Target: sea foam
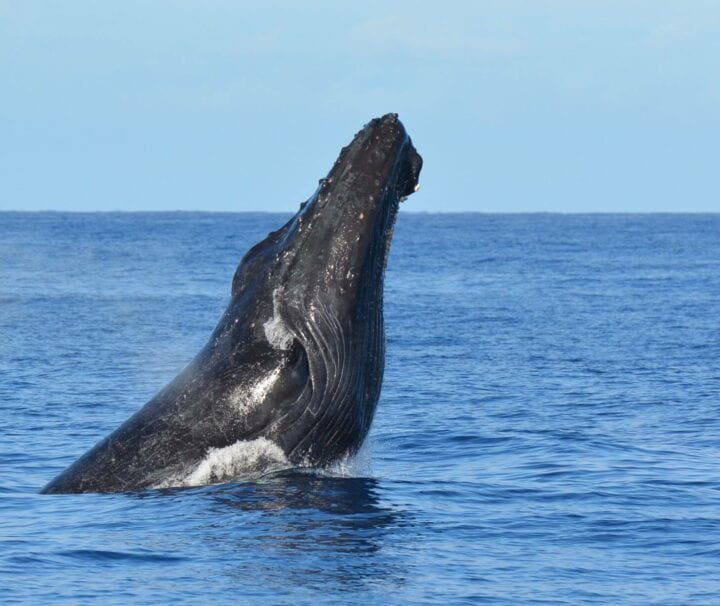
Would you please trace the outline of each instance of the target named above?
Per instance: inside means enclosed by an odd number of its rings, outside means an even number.
[[[231,481],[235,479],[244,478],[250,479],[266,473],[273,469],[281,469],[290,465],[282,449],[272,441],[262,437],[251,440],[240,440],[226,447],[209,449],[204,459],[193,469],[189,473],[166,480],[155,487],[158,488],[200,486]]]

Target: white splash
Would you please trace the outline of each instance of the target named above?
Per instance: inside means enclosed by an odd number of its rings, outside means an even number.
[[[209,449],[205,458],[189,473],[182,477],[171,478],[160,483],[154,488],[202,486],[210,484],[226,482],[241,478],[249,479],[264,474],[273,469],[279,469],[289,466],[289,462],[281,448],[270,440],[263,437],[247,441],[242,440],[223,448],[213,448]]]
[[[324,467],[316,467],[307,460],[302,461],[297,467],[297,469],[308,471],[323,477],[341,477],[345,478],[358,477],[374,477],[372,466],[372,445],[369,439],[364,442],[359,451],[353,454],[347,454],[340,459]]]
[[[325,472],[332,476],[347,477],[373,477],[372,462],[372,445],[370,439],[366,439],[358,451],[351,455],[347,455],[324,469]]]

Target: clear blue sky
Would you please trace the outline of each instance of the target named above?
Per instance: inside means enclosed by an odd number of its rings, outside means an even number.
[[[421,190],[402,210],[439,211],[720,211],[720,3],[716,0],[525,0],[417,2],[380,2],[102,1],[41,2],[0,0],[0,210],[294,210],[331,166],[341,146],[372,116],[398,111],[425,161]]]

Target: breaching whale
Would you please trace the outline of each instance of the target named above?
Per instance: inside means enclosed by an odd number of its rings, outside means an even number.
[[[138,490],[153,487],[193,485],[241,479],[279,462],[299,466],[326,466],[356,452],[368,433],[380,393],[384,366],[383,277],[399,201],[417,190],[422,161],[396,114],[389,114],[368,123],[342,151],[326,178],[290,221],[248,251],[234,274],[230,302],[209,340],[188,366],[134,415],[44,487],[43,493],[106,492]]]

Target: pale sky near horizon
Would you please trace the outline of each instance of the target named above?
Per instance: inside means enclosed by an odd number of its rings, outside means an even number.
[[[420,190],[402,210],[513,212],[720,211],[720,2],[700,0],[530,0],[418,2],[370,1],[354,4],[337,2],[146,1],[61,3],[0,0],[0,210],[147,210],[290,211],[311,194],[341,148],[370,117],[397,111],[425,160]]]

